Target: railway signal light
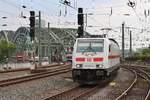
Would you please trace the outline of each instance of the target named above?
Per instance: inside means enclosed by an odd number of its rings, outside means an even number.
[[[30,11],[30,33],[31,41],[34,40],[35,34],[35,12],[34,11]]]
[[[83,25],[83,8],[78,8],[78,25]]]
[[[84,27],[84,19],[83,12],[83,8],[78,8],[78,38],[83,37],[84,33],[83,35],[84,31],[84,29],[83,31]]]

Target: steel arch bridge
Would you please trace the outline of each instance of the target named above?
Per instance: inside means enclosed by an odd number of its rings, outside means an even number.
[[[21,51],[31,50],[31,44],[29,34],[30,30],[29,32],[29,28],[25,27],[21,27],[19,28],[18,28],[13,37],[13,42],[16,44],[17,52],[23,52]]]
[[[61,28],[49,28],[51,29],[45,28],[36,28],[35,37],[35,42],[34,49],[36,50],[36,54],[40,56],[41,57],[51,57],[52,59],[55,58],[62,58],[65,53],[67,53],[67,48],[72,48],[74,43],[76,39],[77,33],[77,29]],[[19,27],[15,32],[11,31],[1,31],[0,34],[0,39],[4,39],[8,41],[10,41],[16,44],[16,51],[17,53],[24,52],[31,53],[33,49],[33,44],[31,43],[29,34],[30,32],[29,27]],[[88,36],[90,34],[86,33],[84,33]]]
[[[47,29],[49,28],[40,28],[42,29],[36,28],[35,37],[35,41],[36,41],[35,45],[37,53],[37,55],[44,57],[45,56],[51,56],[53,58],[57,53],[59,56],[64,54],[67,47],[73,47],[74,42],[75,42],[77,31],[76,29],[67,29],[53,28]],[[12,41],[16,44],[17,50],[17,52],[27,51],[31,51],[32,49],[32,44],[30,40],[29,33],[30,32],[28,27],[21,27],[17,29],[17,30],[13,36]]]
[[[0,41],[2,39],[7,41],[11,41],[12,42],[13,41],[12,38],[15,33],[14,31],[8,30],[4,30],[0,31]]]

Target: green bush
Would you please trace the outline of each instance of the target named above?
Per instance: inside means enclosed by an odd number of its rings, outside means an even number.
[[[136,53],[131,57],[126,58],[127,61],[139,61],[146,62],[150,62],[150,48],[145,48],[147,49],[143,49],[142,52],[138,53]]]
[[[5,40],[0,40],[0,63],[7,62],[7,59],[14,53],[16,48],[15,44],[11,43],[12,42],[8,42]]]

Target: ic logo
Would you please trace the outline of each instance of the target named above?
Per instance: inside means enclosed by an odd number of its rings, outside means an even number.
[[[92,58],[87,58],[87,62],[92,62]]]

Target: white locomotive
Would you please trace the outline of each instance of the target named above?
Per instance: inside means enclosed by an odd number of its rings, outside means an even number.
[[[119,68],[120,60],[120,50],[118,45],[116,41],[112,39],[104,38],[78,38],[75,43],[72,57],[72,74],[73,80],[79,83],[84,84],[97,84],[100,80],[104,79],[108,76],[109,76],[114,72],[116,73]]]

